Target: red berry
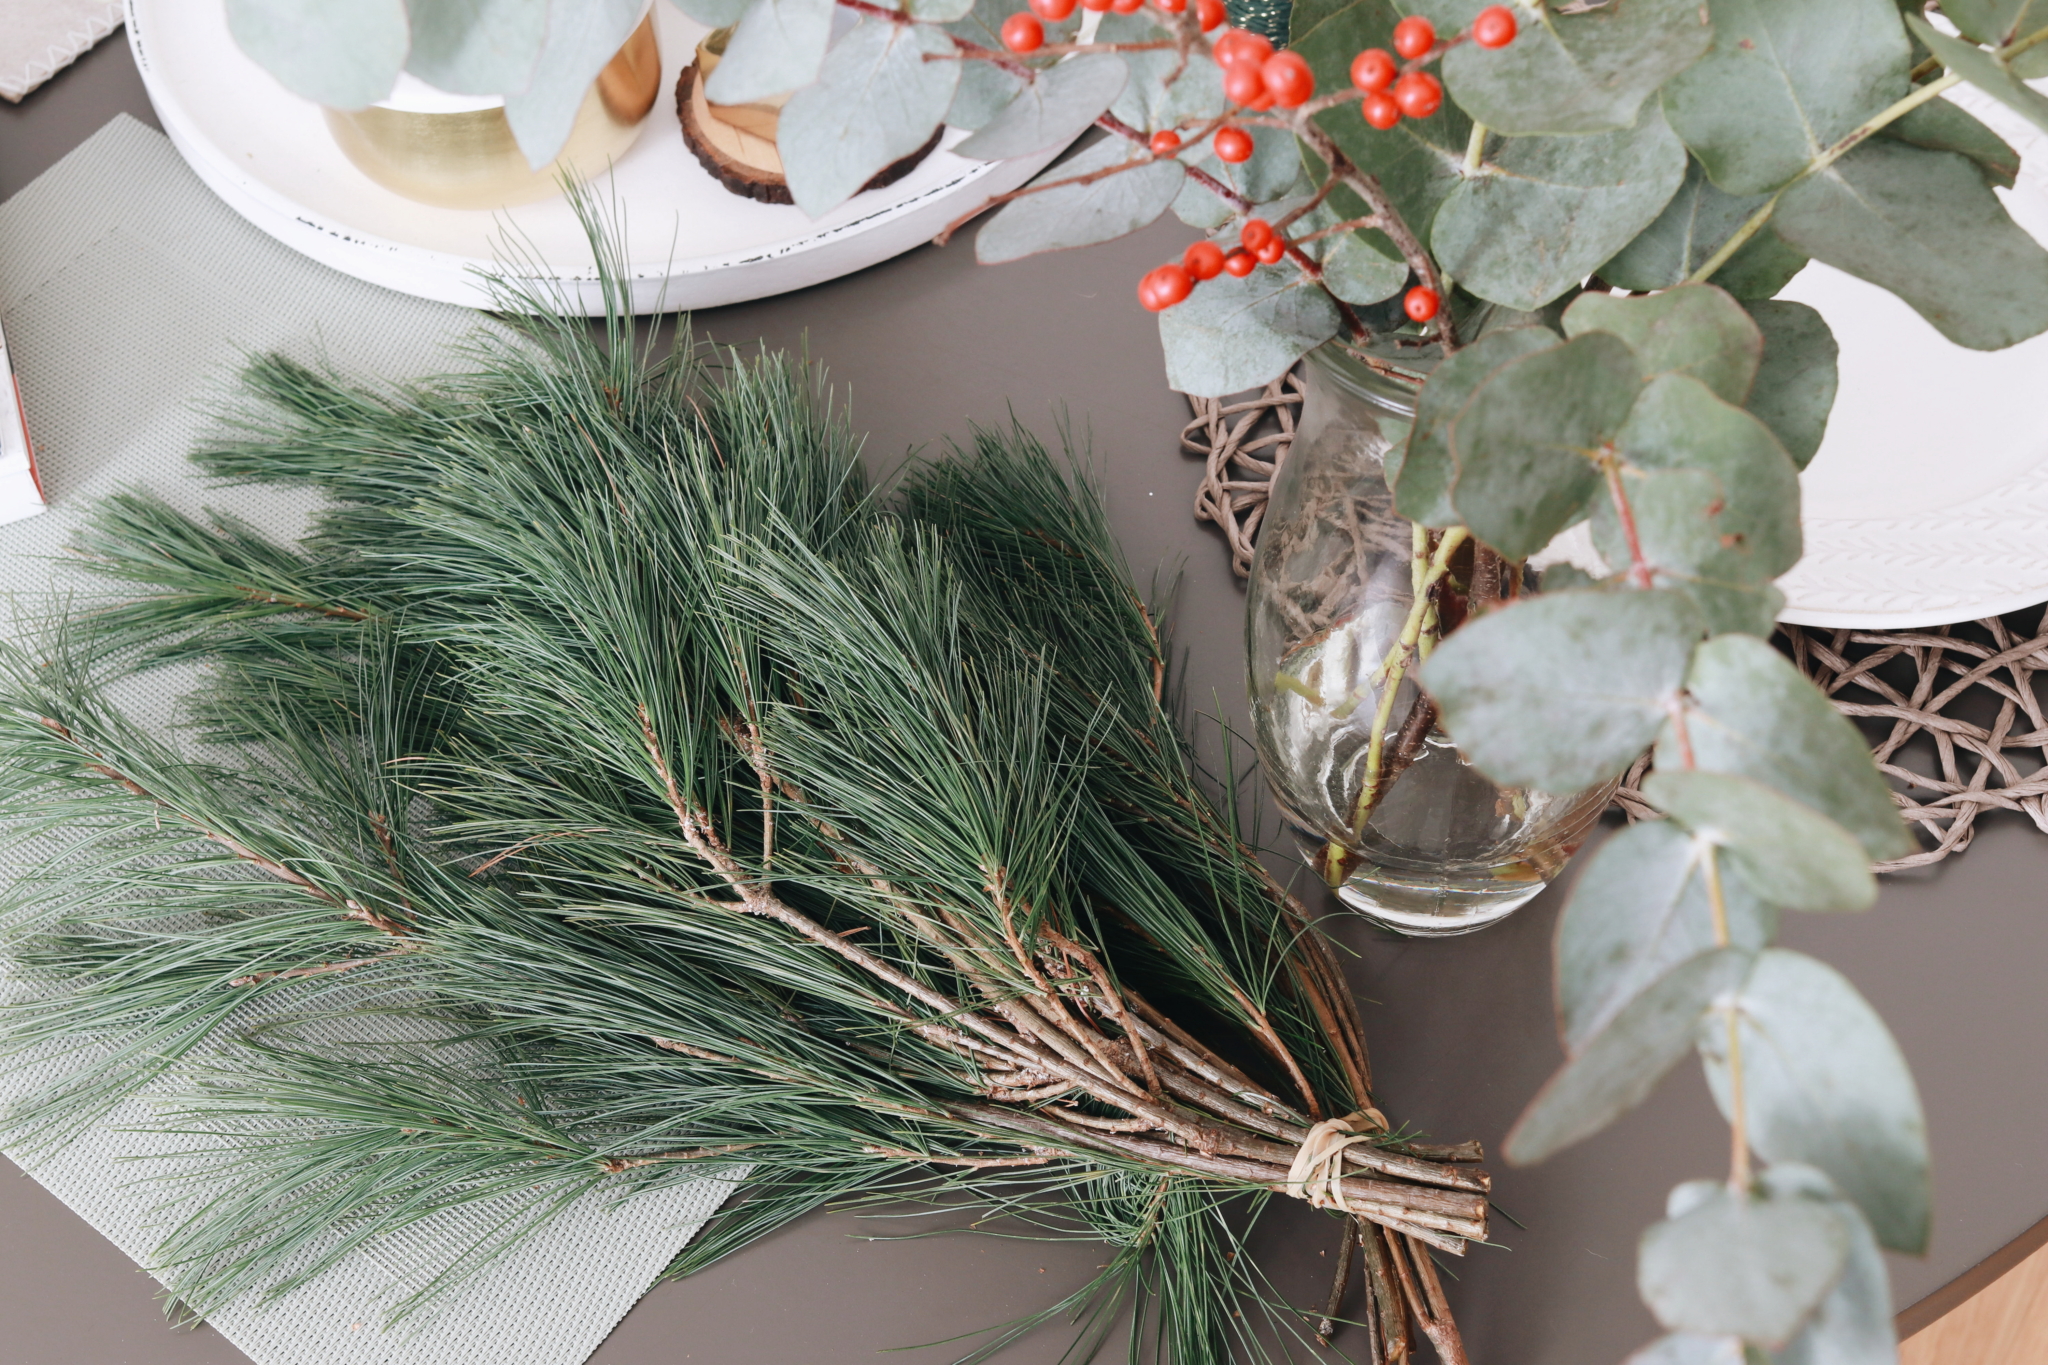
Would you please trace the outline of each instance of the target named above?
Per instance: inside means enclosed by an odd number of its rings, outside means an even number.
[[[1424,57],[1436,44],[1436,33],[1432,23],[1427,19],[1420,16],[1411,16],[1398,22],[1394,29],[1393,40],[1395,51],[1403,58],[1411,61]]]
[[[1366,96],[1361,105],[1363,118],[1373,128],[1384,131],[1395,126],[1401,120],[1401,109],[1393,98],[1383,93],[1374,93]]]
[[[1315,80],[1308,63],[1299,54],[1290,51],[1277,54],[1267,59],[1261,67],[1264,82],[1275,103],[1283,107],[1292,108],[1305,103],[1314,92]]]
[[[1192,290],[1193,282],[1187,270],[1180,264],[1169,263],[1152,270],[1141,280],[1138,291],[1141,303],[1150,311],[1162,311],[1186,299]]]
[[[1398,74],[1398,67],[1392,56],[1383,49],[1374,48],[1361,51],[1354,59],[1349,70],[1353,86],[1366,93],[1378,93],[1386,91]]]
[[[1216,39],[1212,46],[1212,57],[1227,70],[1241,64],[1257,67],[1273,54],[1272,43],[1263,36],[1243,29],[1230,29]]]
[[[1276,264],[1286,255],[1286,241],[1276,236],[1254,252],[1259,261],[1266,264]]]
[[[1163,12],[1171,14],[1178,14],[1184,11],[1186,6],[1186,0],[1153,0],[1158,8]]]
[[[1199,25],[1203,32],[1210,32],[1223,23],[1227,17],[1227,10],[1222,0],[1196,0]]]
[[[1182,146],[1182,140],[1179,134],[1171,130],[1162,130],[1152,134],[1149,144],[1152,152],[1157,156],[1167,156],[1177,151]]]
[[[1214,152],[1219,159],[1228,163],[1240,163],[1248,160],[1253,155],[1254,145],[1251,136],[1242,129],[1235,127],[1225,127],[1217,132],[1213,140]]]
[[[1251,64],[1241,62],[1224,67],[1223,85],[1226,98],[1232,105],[1243,106],[1249,105],[1268,92],[1260,68]]]
[[[1514,40],[1518,31],[1518,22],[1513,12],[1504,5],[1493,5],[1482,10],[1474,17],[1470,31],[1472,40],[1481,48],[1496,49],[1506,46]]]
[[[1003,22],[1000,32],[1004,45],[1013,52],[1026,53],[1034,51],[1044,44],[1044,31],[1042,22],[1034,14],[1018,13],[1012,15]]]
[[[1403,115],[1412,118],[1426,118],[1438,111],[1442,103],[1443,93],[1441,85],[1435,77],[1425,72],[1411,72],[1401,77],[1393,88],[1392,97]]]
[[[1224,259],[1223,268],[1226,272],[1234,277],[1241,278],[1247,276],[1256,268],[1257,262],[1252,254],[1242,250],[1230,252]]]
[[[1119,14],[1132,14],[1143,8],[1144,0],[1112,0],[1111,7],[1112,11]]]
[[[1225,267],[1225,255],[1221,247],[1212,241],[1202,241],[1191,245],[1184,254],[1183,263],[1188,273],[1196,279],[1205,281],[1215,278]]]
[[[1028,8],[1044,21],[1058,23],[1070,17],[1076,7],[1076,0],[1028,0]]]
[[[1439,309],[1439,296],[1432,289],[1418,285],[1407,291],[1403,303],[1404,311],[1408,318],[1416,322],[1425,322],[1436,316]]]
[[[1263,219],[1253,218],[1248,220],[1241,229],[1240,238],[1241,244],[1246,250],[1256,253],[1276,238],[1276,234],[1270,224]]]

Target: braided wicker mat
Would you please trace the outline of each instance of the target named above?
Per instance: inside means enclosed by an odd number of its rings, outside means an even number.
[[[1970,845],[1978,817],[1987,810],[2017,811],[2048,833],[2048,728],[2039,681],[2048,671],[2048,606],[2000,618],[1897,632],[1780,626],[1780,645],[1845,715],[1861,725],[1906,817],[1926,833],[1922,852],[1878,866],[1885,872],[1935,863]],[[1235,572],[1247,576],[1272,477],[1291,446],[1303,390],[1299,374],[1291,372],[1253,397],[1189,399],[1194,415],[1181,434],[1182,449],[1206,462],[1194,507],[1196,519],[1216,524],[1228,543]],[[1638,794],[1647,756],[1626,775],[1615,804],[1633,819],[1656,815]]]

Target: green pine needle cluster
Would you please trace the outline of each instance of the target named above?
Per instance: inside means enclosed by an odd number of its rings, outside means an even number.
[[[467,372],[400,388],[368,389],[274,356],[247,369],[249,403],[195,460],[218,480],[308,486],[327,501],[313,532],[294,546],[136,494],[105,502],[77,548],[129,597],[8,658],[0,718],[0,813],[25,872],[6,897],[7,950],[36,991],[0,1016],[10,1054],[87,1041],[77,1067],[8,1115],[14,1141],[53,1143],[148,1087],[228,1192],[188,1199],[158,1259],[177,1299],[202,1314],[240,1296],[283,1294],[365,1243],[457,1207],[488,1205],[503,1217],[400,1308],[409,1312],[581,1199],[624,1197],[725,1171],[744,1187],[671,1267],[689,1273],[830,1200],[867,1196],[962,1201],[1116,1247],[1100,1279],[975,1353],[1058,1315],[1082,1320],[1084,1353],[1124,1320],[1149,1358],[1195,1365],[1261,1358],[1307,1330],[1241,1253],[1244,1225],[1305,1126],[1371,1103],[1356,1016],[1324,943],[1207,795],[1172,717],[1166,650],[1088,487],[1021,430],[984,433],[883,496],[865,486],[855,438],[808,370],[778,358],[636,347],[621,308],[602,337],[542,309],[474,340]],[[209,665],[181,734],[150,733],[106,698],[111,680],[193,659]],[[1437,1171],[1442,1152],[1384,1137],[1380,1168]]]

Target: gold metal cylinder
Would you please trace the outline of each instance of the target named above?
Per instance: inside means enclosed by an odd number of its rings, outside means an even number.
[[[448,208],[489,209],[535,201],[556,193],[565,167],[580,179],[599,173],[630,148],[660,92],[662,69],[651,12],[604,68],[584,97],[567,143],[554,161],[536,171],[530,168],[513,135],[502,106],[455,112],[420,112],[377,106],[351,111],[324,109],[326,121],[341,150],[356,167],[382,186],[415,201]]]

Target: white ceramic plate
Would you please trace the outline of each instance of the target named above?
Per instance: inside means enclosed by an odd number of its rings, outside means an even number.
[[[288,246],[348,274],[406,293],[471,306],[487,301],[475,272],[491,268],[507,227],[522,235],[586,311],[601,311],[589,248],[563,197],[496,212],[440,209],[406,200],[365,177],[336,149],[317,106],[289,93],[239,50],[227,31],[222,0],[127,0],[128,39],[155,109],[173,143],[203,181],[243,217]],[[704,31],[666,0],[655,3],[664,70],[662,93],[634,146],[598,188],[624,208],[636,310],[704,308],[769,296],[849,274],[922,244],[984,199],[1016,187],[1052,159],[1053,152],[1000,164],[970,161],[945,150],[965,135],[950,129],[941,147],[902,181],[861,194],[815,222],[794,207],[757,204],[729,193],[704,172],[682,140],[674,105],[676,79]]]
[[[1976,352],[1952,344],[1893,295],[1815,262],[1781,296],[1814,305],[1826,317],[1841,346],[1841,385],[1823,446],[1802,477],[1806,555],[1780,583],[1789,600],[1782,619],[1799,624],[1885,629],[1972,620],[2048,601],[2048,334],[2000,352]],[[1998,191],[2016,221],[2048,243],[2048,137],[1997,102],[1963,86],[1950,96],[2006,138],[2024,158],[2015,189]]]

